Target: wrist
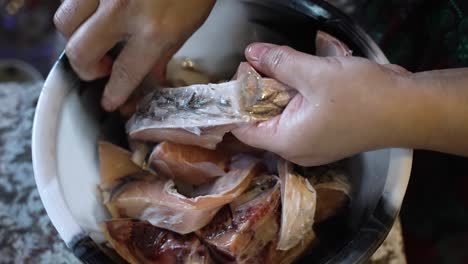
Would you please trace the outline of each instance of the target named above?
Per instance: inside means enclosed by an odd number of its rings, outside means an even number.
[[[379,113],[376,132],[376,148],[398,147],[409,148],[419,148],[431,140],[427,131],[433,131],[433,120],[431,116],[438,113],[432,113],[437,111],[438,107],[430,91],[424,91],[420,82],[413,73],[405,72],[395,72],[392,68],[388,73],[388,83],[381,89],[380,102],[377,109],[373,110]]]
[[[389,147],[401,147],[419,149],[443,150],[450,133],[448,129],[454,126],[454,120],[450,120],[451,115],[450,110],[450,96],[448,92],[449,88],[440,75],[436,72],[421,72],[397,77],[394,93],[394,104],[389,116],[389,126],[392,136],[389,136]]]

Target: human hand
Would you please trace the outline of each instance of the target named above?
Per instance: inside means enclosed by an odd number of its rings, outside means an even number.
[[[281,115],[266,122],[239,127],[232,132],[237,138],[249,145],[274,152],[286,159],[303,166],[319,165],[335,161],[364,151],[401,144],[402,135],[408,132],[410,124],[404,121],[405,112],[399,106],[405,103],[405,95],[397,87],[403,87],[410,73],[397,65],[380,65],[363,58],[342,56],[324,57],[313,56],[296,51],[288,47],[282,47],[270,44],[258,43],[249,46],[246,50],[246,56],[251,65],[267,76],[275,79],[299,91]]]
[[[164,78],[165,67],[172,56],[204,21],[213,7],[215,0],[188,0],[184,1],[162,0],[140,0],[136,1],[122,0],[65,0],[55,14],[54,21],[57,28],[68,40],[65,51],[72,67],[83,80],[94,80],[110,74],[110,78],[106,86],[101,103],[106,110],[112,111],[124,103],[132,92],[153,68],[158,78]],[[126,41],[125,46],[114,62],[105,54],[121,41]]]

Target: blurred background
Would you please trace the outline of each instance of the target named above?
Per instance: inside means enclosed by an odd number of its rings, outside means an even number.
[[[64,39],[55,30],[53,22],[53,14],[60,4],[60,0],[0,0],[0,59],[11,58],[22,60],[30,64],[45,77],[64,46]]]

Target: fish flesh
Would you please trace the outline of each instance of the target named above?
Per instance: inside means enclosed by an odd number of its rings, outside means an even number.
[[[249,65],[245,63],[239,67],[239,72],[236,80],[217,84],[193,85],[187,87],[158,89],[146,96],[139,106],[136,112],[127,123],[127,131],[132,139],[155,142],[170,141],[183,144],[200,146],[212,149],[220,142],[225,134],[240,124],[245,123],[266,120],[280,114],[292,98],[295,92],[284,85],[272,79],[263,78]]]
[[[323,222],[337,215],[348,207],[351,201],[351,185],[347,177],[343,172],[331,169],[326,171],[326,173],[320,174],[309,178],[309,182],[313,185],[317,193],[317,205],[315,219],[317,223]]]
[[[131,219],[117,219],[106,221],[101,224],[101,228],[107,240],[118,253],[123,258],[131,264],[141,264],[139,263],[152,264],[160,263],[169,264],[183,263],[192,264],[206,264],[213,263],[208,250],[195,235],[191,234],[183,236],[154,226],[147,222]]]
[[[186,183],[194,185],[199,185],[207,183],[214,180],[218,177],[223,176],[227,172],[231,156],[226,152],[219,150],[211,150],[195,146],[184,145],[170,142],[162,142],[154,148],[148,163],[151,169],[152,169],[158,173],[174,179],[174,177]]]
[[[290,264],[292,263],[302,256],[309,250],[315,246],[319,241],[314,231],[304,234],[302,241],[294,247],[286,251],[277,250],[277,241],[270,243],[262,253],[264,257],[264,263]]]
[[[102,141],[98,143],[98,149],[100,165],[100,176],[101,176],[99,188],[101,192],[103,203],[114,218],[120,216],[119,210],[111,201],[116,192],[120,190],[121,186],[125,185],[128,180],[132,178],[154,177],[149,172],[144,170],[132,161],[130,152],[111,143]]]
[[[196,233],[205,243],[215,250],[218,261],[224,263],[230,262],[239,263],[263,263],[263,257],[260,253],[268,244],[276,239],[279,228],[279,217],[280,191],[279,180],[276,176],[268,175],[262,175],[253,179],[252,183],[245,193],[237,198],[227,207],[216,216],[210,224]]]
[[[149,94],[152,90],[161,88],[164,84],[169,87],[176,87],[187,86],[195,84],[206,84],[214,82],[217,80],[198,70],[196,68],[195,62],[187,58],[181,59],[173,59],[169,61],[166,71],[167,73],[166,80],[163,85],[160,81],[152,80],[152,84],[141,85],[134,91],[130,97],[119,109],[120,114],[123,119],[128,120],[136,111],[139,104],[147,94]]]
[[[308,180],[295,172],[293,168],[293,164],[285,160],[279,160],[278,165],[278,171],[281,181],[281,202],[282,206],[281,219],[281,227],[277,249],[282,250],[288,250],[295,247],[297,245],[303,240],[305,235],[313,231],[313,226],[317,200],[317,193]]]
[[[123,185],[118,185],[118,190],[113,190],[110,197],[109,206],[119,213],[118,217],[127,217],[145,220],[158,227],[173,231],[180,234],[186,234],[198,230],[208,224],[221,207],[229,203],[242,194],[249,185],[252,178],[260,171],[261,167],[258,160],[247,156],[236,156],[231,160],[228,172],[223,176],[210,183],[199,186],[193,189],[192,193],[185,195],[179,193],[173,180],[168,178],[158,176],[152,177],[133,177],[127,178]]]

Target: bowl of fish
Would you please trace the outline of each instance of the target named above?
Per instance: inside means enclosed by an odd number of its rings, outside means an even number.
[[[99,104],[106,79],[89,82],[81,81],[71,68],[65,54],[61,56],[49,74],[38,103],[33,129],[32,150],[35,179],[44,207],[63,241],[83,263],[364,263],[385,239],[397,216],[407,187],[412,161],[412,151],[408,149],[384,149],[362,153],[334,163],[315,167],[301,167],[274,154],[243,144],[229,132],[237,125],[265,120],[280,114],[294,95],[292,90],[273,79],[261,75],[244,60],[243,51],[248,44],[259,41],[281,44],[318,56],[361,56],[380,63],[389,63],[382,51],[352,20],[324,1],[292,0],[218,0],[208,19],[168,63],[167,81],[162,84],[149,75],[125,104],[113,113],[104,112]]]

